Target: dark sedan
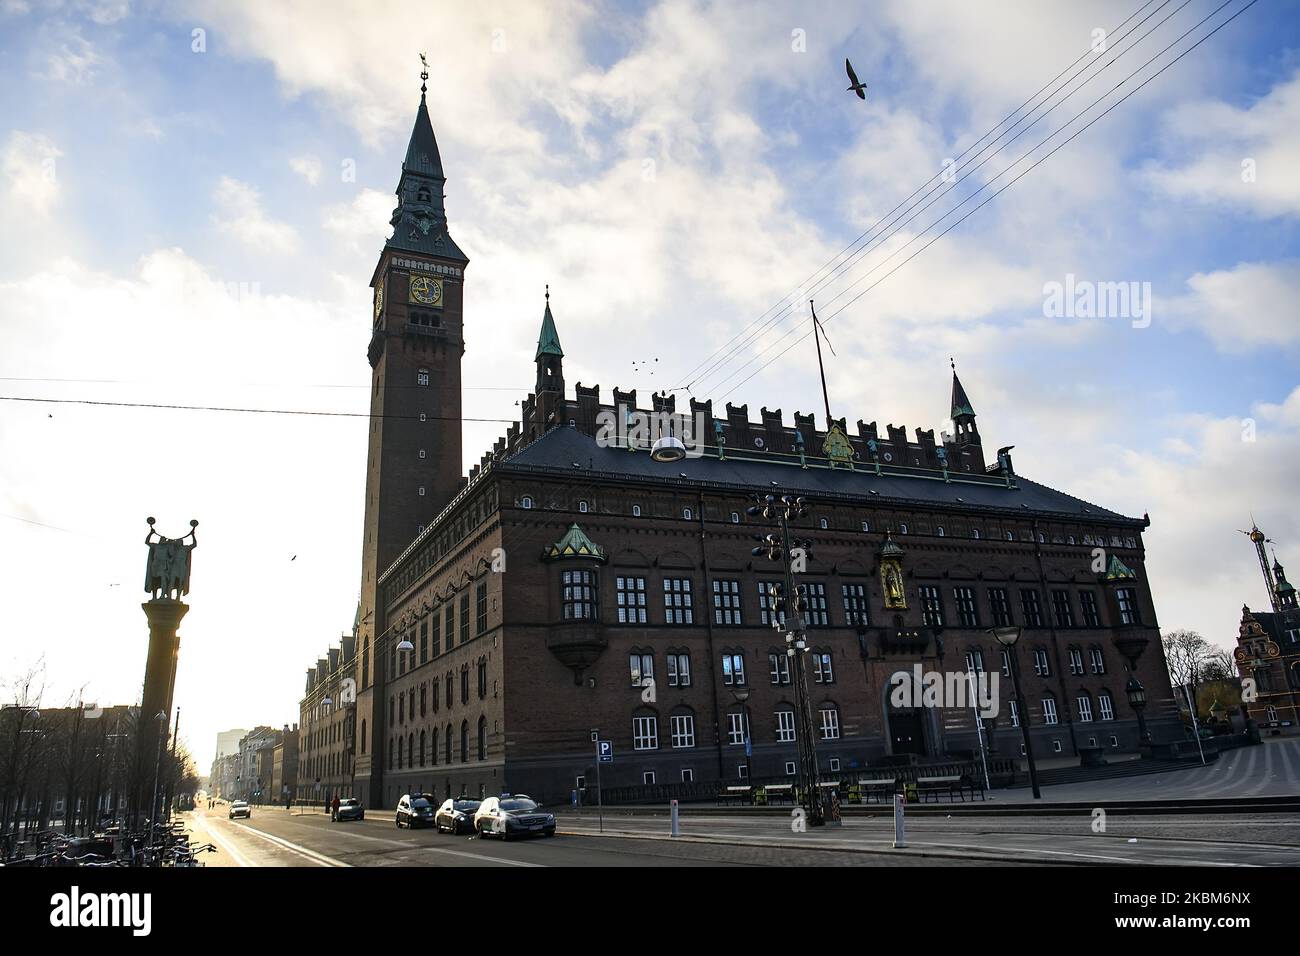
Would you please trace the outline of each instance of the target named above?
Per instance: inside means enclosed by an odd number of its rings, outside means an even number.
[[[452,833],[473,832],[473,818],[480,805],[480,801],[466,798],[446,800],[439,808],[435,817],[435,825],[438,831]]]
[[[335,822],[350,820],[364,820],[364,810],[360,801],[356,797],[340,798],[337,809],[331,809],[331,819]]]
[[[398,828],[403,827],[412,828],[432,825],[434,818],[434,808],[430,802],[424,795],[404,795],[399,801],[396,811],[395,823]]]
[[[553,814],[543,809],[531,799],[522,795],[506,795],[501,797],[489,797],[482,802],[474,817],[474,827],[480,836],[495,835],[507,840],[517,836],[536,834],[554,837],[556,830],[556,819]]]

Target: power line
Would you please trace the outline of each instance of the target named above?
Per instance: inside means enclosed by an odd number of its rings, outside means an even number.
[[[0,401],[30,402],[34,403],[86,405],[90,406],[205,411],[216,412],[310,416],[315,417],[342,417],[378,419],[486,422],[515,424],[514,419],[464,417],[460,416],[438,416],[425,414],[413,415],[373,415],[369,413],[333,411],[258,408],[122,402],[81,399],[66,399],[8,396],[0,396]]]
[[[853,248],[885,219],[891,216],[900,208],[911,201],[913,197],[936,179],[944,176],[941,170],[922,183],[907,197],[900,202],[888,213],[856,238],[830,260],[801,283],[800,288],[816,280],[817,276],[829,267],[833,267],[838,259]],[[1082,54],[1024,102],[982,135],[955,159],[961,159],[1013,116],[1034,100],[1048,87],[1054,84],[1062,76],[1080,62],[1096,51],[1090,46],[1088,51]],[[689,378],[703,366],[710,363],[710,359],[737,341],[775,309],[784,306],[783,312],[789,308],[784,297],[738,333],[727,343],[717,348],[682,377]],[[1147,0],[1131,15],[1114,28],[1112,32],[1117,32],[1155,0]],[[689,391],[700,376],[696,375],[683,387]],[[1159,7],[1145,18],[1142,23],[1170,1],[1164,0]],[[713,363],[705,370],[705,374],[718,363]],[[724,364],[729,354],[734,354],[734,350],[720,360]],[[668,389],[673,392],[678,389]]]
[[[1181,53],[1077,130],[1066,139],[1041,157],[978,205],[950,225],[880,278],[856,295],[833,313],[821,320],[824,325],[905,265],[939,239],[947,234],[1081,134],[1102,118],[1207,40],[1255,4],[1259,0],[1250,0],[1246,5],[1219,24]],[[1023,155],[1016,161],[962,202],[962,205],[1011,169],[1036,149],[1121,86],[1228,5],[1232,0],[1226,1],[1161,51],[1061,127]],[[727,398],[748,381],[810,335],[805,333],[743,379],[723,398]],[[938,219],[890,256],[897,254],[959,208],[959,205]],[[792,329],[781,338],[786,338],[798,329]]]
[[[1096,64],[1099,60],[1082,68],[1071,75],[1059,89],[1053,91],[1043,103],[1036,106],[1027,114],[998,136],[990,143],[979,151],[976,156],[982,154],[1018,126],[1029,121],[1021,130],[986,156],[977,164],[965,172],[951,184],[953,188],[967,180],[992,159],[1007,148],[1041,121],[1061,106],[1091,82],[1101,76],[1103,71],[1111,65],[1175,16],[1192,1],[1184,0],[1181,4],[1169,15],[1149,29],[1126,49],[1117,54],[1115,58],[1106,63],[1098,70],[1037,117],[1029,120],[1032,115],[1078,76]],[[837,279],[844,278],[854,262],[860,260],[869,253],[881,248],[886,240],[896,235],[922,213],[948,194],[951,190],[942,191],[935,195],[936,190],[940,190],[941,186],[937,184],[896,216],[890,219],[886,224],[889,228],[855,251],[851,257],[839,266],[829,275],[819,282],[814,289],[810,290],[810,294],[814,294],[824,288]],[[790,330],[756,354],[747,359],[729,375],[712,387],[718,387],[735,377],[747,366],[756,361],[764,354],[798,328]],[[1165,0],[1160,5],[1135,25],[1135,29],[1157,14],[1171,0]],[[776,326],[783,320],[784,315],[778,315],[764,325],[760,333]],[[1133,31],[1117,39],[1103,52],[1103,56],[1123,40],[1129,38]],[[901,216],[906,215],[932,195],[934,196],[919,209],[906,219],[899,222]],[[741,349],[737,348],[728,356],[718,364],[724,364]],[[845,293],[842,291],[829,301],[834,301]],[[968,196],[966,200],[958,203],[954,210],[972,197]],[[1071,68],[1067,67],[1058,78]],[[1075,116],[1072,121],[1085,110]],[[976,190],[975,195],[982,190]],[[996,176],[990,182],[996,180]]]
[[[30,377],[0,376],[0,381],[43,383],[112,384],[161,386],[180,385],[189,386],[205,383],[101,379],[47,378]],[[530,390],[525,387],[446,385],[431,384],[427,386],[405,384],[385,383],[382,390],[408,388],[479,391],[508,391],[525,394]],[[354,384],[318,383],[243,383],[226,381],[218,384],[226,386],[281,388],[353,388],[357,389],[372,388],[372,384],[358,383]]]

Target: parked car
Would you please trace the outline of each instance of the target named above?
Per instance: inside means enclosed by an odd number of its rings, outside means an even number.
[[[433,825],[434,809],[429,799],[422,794],[401,796],[397,807],[395,820],[397,828],[404,826],[408,828]]]
[[[455,834],[462,832],[473,832],[474,826],[474,816],[480,805],[480,801],[463,797],[456,799],[447,799],[439,808],[435,816],[435,826],[439,832],[447,832]]]
[[[340,798],[337,810],[331,809],[331,820],[335,822],[347,820],[364,820],[364,810],[360,801],[354,797]]]
[[[237,800],[230,803],[229,814],[229,819],[234,819],[239,816],[247,819],[251,818],[251,808],[247,802],[242,800]]]
[[[480,805],[474,816],[474,829],[481,836],[496,835],[506,840],[514,836],[537,834],[554,836],[556,828],[556,820],[553,814],[543,809],[527,795],[516,794],[486,798]]]

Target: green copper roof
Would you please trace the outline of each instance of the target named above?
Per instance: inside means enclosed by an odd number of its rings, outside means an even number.
[[[573,557],[590,558],[601,561],[605,559],[604,551],[589,539],[575,522],[570,527],[562,539],[548,547],[545,552],[545,557],[552,560]]]
[[[885,557],[900,557],[905,554],[903,550],[892,538],[892,532],[887,532],[885,539],[878,551],[878,555]]]
[[[953,376],[951,407],[951,417],[955,420],[962,416],[975,417],[975,412],[954,369]]]
[[[550,308],[548,299],[545,309],[535,357],[535,360],[546,354],[563,357],[563,352],[559,342],[558,335]]]
[[[1118,556],[1112,555],[1103,579],[1107,581],[1117,580],[1136,579],[1136,574],[1121,561]]]
[[[469,261],[448,233],[444,202],[445,177],[424,94],[422,94],[397,189],[398,204],[389,222],[394,228],[392,237],[387,240],[386,247],[437,256],[461,262]]]

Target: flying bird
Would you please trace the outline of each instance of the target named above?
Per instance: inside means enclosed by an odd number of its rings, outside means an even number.
[[[855,92],[859,99],[866,101],[866,97],[865,92],[866,88],[866,84],[861,83],[855,73],[850,61],[846,58],[845,64],[847,74],[851,84],[846,91]]]

